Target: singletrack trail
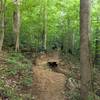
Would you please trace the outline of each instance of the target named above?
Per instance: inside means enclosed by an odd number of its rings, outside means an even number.
[[[33,65],[33,94],[36,100],[67,100],[65,96],[65,86],[67,75],[69,71],[68,67],[60,57],[59,54],[59,52],[53,52],[49,53],[45,53],[38,55],[38,57],[36,59],[36,65]]]

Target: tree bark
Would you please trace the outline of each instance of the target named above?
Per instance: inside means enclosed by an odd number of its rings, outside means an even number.
[[[16,35],[16,39],[15,50],[16,52],[19,51],[19,41],[20,27],[20,9],[19,8],[20,0],[14,0],[14,5],[15,3],[16,8],[13,13],[13,30]]]
[[[47,0],[44,0],[43,15],[43,36],[44,40],[42,41],[44,42],[43,45],[45,46],[43,46],[46,51],[47,47]]]
[[[1,31],[0,35],[1,33],[0,38],[0,51],[1,53],[2,49],[4,39],[5,27],[4,28],[5,24],[4,26],[5,20],[5,0],[1,0],[0,2],[1,6],[0,4],[1,8],[1,13],[0,11],[1,15]]]
[[[89,47],[89,40],[90,24],[90,0],[80,0],[80,54],[81,70],[81,92],[80,90],[81,94],[81,100],[88,100],[89,92],[89,91],[91,87],[91,69],[90,62]]]

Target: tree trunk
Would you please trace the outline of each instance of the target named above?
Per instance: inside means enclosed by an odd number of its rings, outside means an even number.
[[[64,31],[63,29],[64,33],[63,39],[62,42],[63,40],[64,52],[66,54],[68,54],[68,51],[72,49],[72,35],[70,31],[70,25],[71,23],[69,17],[68,15],[67,20],[67,24],[65,20],[63,20],[64,27],[63,25],[64,29]],[[67,34],[67,38],[66,36]]]
[[[47,48],[47,0],[44,0],[43,15],[43,46],[46,51]]]
[[[1,15],[1,28],[2,26],[1,30],[0,35],[1,33],[0,38],[0,51],[1,53],[2,49],[4,38],[4,34],[5,30],[4,26],[5,18],[5,0],[1,0],[0,5],[1,3],[0,7],[1,5],[1,13],[0,11]]]
[[[14,0],[14,5],[15,3],[16,8],[13,13],[13,30],[16,35],[16,39],[15,50],[16,52],[19,51],[19,41],[20,27],[20,9],[19,8],[20,0]]]
[[[89,40],[90,24],[90,0],[80,0],[80,43],[81,41],[80,46],[80,54],[81,70],[81,100],[88,100],[89,92],[90,87],[91,89],[91,71],[90,62],[89,47]]]

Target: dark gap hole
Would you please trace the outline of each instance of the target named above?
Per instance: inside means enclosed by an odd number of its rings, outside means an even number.
[[[54,68],[58,67],[58,66],[57,62],[48,62],[47,64],[50,68]]]

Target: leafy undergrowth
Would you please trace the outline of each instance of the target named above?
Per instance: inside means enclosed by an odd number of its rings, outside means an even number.
[[[66,90],[66,94],[69,99],[67,100],[81,100],[80,95],[80,77],[81,79],[80,74],[80,65],[81,67],[80,63],[79,58],[76,57],[76,58],[72,55],[69,54],[66,58],[66,55],[64,59],[66,61],[64,62],[70,63],[68,64],[72,67],[71,68],[69,75],[66,77],[68,78],[66,82],[66,88],[67,86]],[[92,86],[92,90],[93,88],[92,94],[90,91],[89,95],[88,100],[100,100],[100,70],[97,70],[99,69],[95,67],[95,68],[92,69],[93,73],[91,74],[93,74],[92,79],[93,77],[92,84],[93,82]]]
[[[0,55],[0,100],[34,100],[34,98],[32,94],[32,62],[21,54],[22,53],[3,53],[1,54]],[[80,100],[80,71],[80,65],[79,60],[75,59],[72,55],[72,57],[69,55],[67,56],[71,58],[65,58],[61,60],[65,61],[70,68],[70,72],[67,76],[66,83],[66,93],[65,93],[69,100]],[[96,69],[95,77],[95,81],[93,81],[95,84],[95,92],[100,95],[100,90],[99,92],[100,84],[100,75],[98,71]],[[96,95],[96,100],[100,100],[99,96]],[[93,100],[91,96],[90,95],[89,100]],[[1,99],[2,98],[4,99]]]
[[[32,63],[21,54],[19,53],[2,53],[4,54],[0,54],[0,98],[3,98],[4,100],[8,99],[6,100],[32,100],[33,97],[32,97],[31,93],[32,89],[31,91],[32,81]]]

